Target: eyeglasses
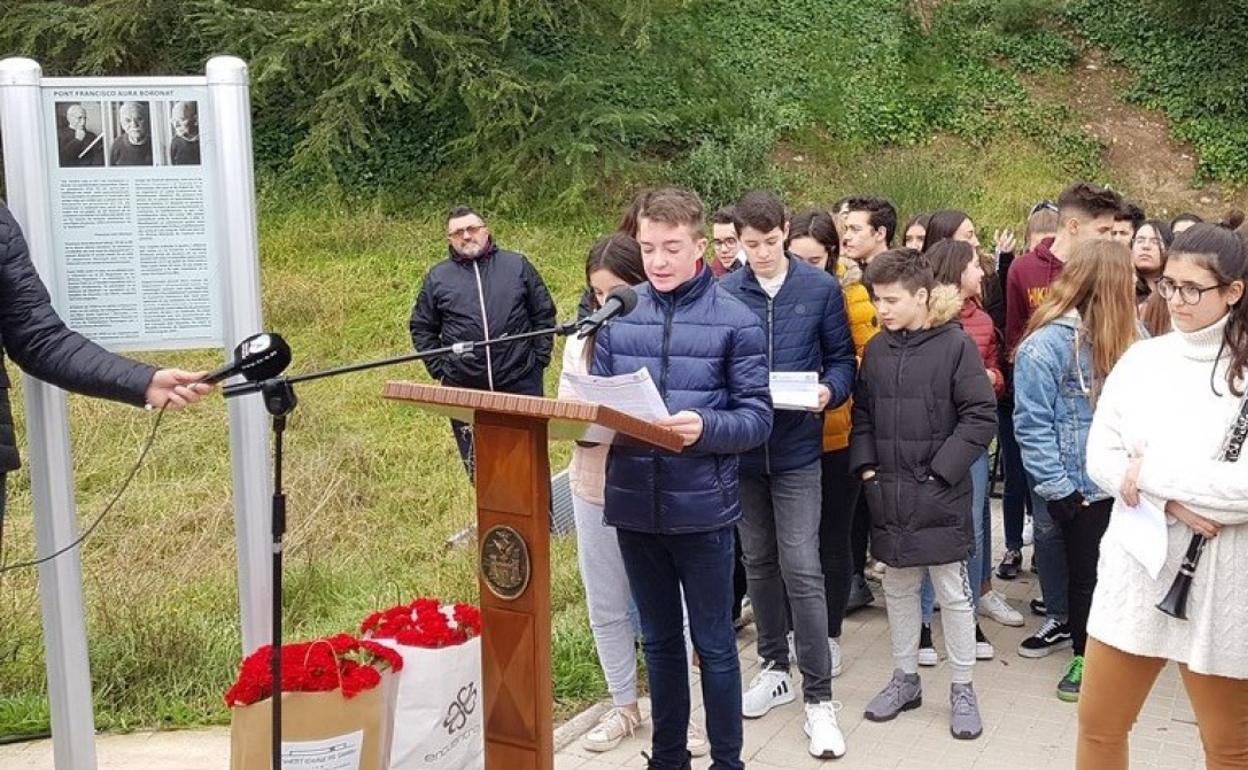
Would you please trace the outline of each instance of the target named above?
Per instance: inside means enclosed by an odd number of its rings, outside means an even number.
[[[1209,291],[1226,287],[1228,283],[1220,283],[1207,287],[1199,287],[1189,284],[1179,285],[1169,278],[1162,278],[1157,282],[1156,289],[1162,298],[1168,301],[1178,294],[1184,304],[1189,305],[1197,305],[1202,299],[1204,294]]]
[[[738,247],[738,240],[734,238],[729,238],[725,239],[712,239],[712,246],[715,251],[730,250],[736,250]]]
[[[448,232],[448,237],[455,240],[464,240],[468,238],[474,237],[484,229],[485,225],[470,225]]]
[[[1162,244],[1162,239],[1155,237],[1134,237],[1131,242],[1133,245],[1142,246],[1148,245],[1159,246]]]

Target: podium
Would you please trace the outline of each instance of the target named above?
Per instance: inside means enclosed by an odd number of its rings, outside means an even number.
[[[474,424],[478,548],[478,573],[482,619],[482,694],[486,770],[553,770],[553,743],[549,542],[550,475],[547,440],[579,440],[594,425],[614,431],[618,438],[678,453],[683,446],[678,434],[602,405],[406,382],[388,382],[383,392],[386,398],[415,404],[424,410]]]

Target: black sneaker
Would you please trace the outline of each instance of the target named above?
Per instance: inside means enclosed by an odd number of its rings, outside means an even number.
[[[1017,578],[1021,570],[1022,562],[1022,556],[1020,552],[1016,550],[1007,550],[1002,559],[996,571],[997,577],[1004,580],[1013,580]]]
[[[1041,617],[1047,617],[1047,609],[1043,598],[1034,598],[1030,600],[1029,607],[1032,614]]]
[[[1072,647],[1072,639],[1070,630],[1068,625],[1050,618],[1046,620],[1036,632],[1022,641],[1018,648],[1018,655],[1027,658],[1042,658],[1056,651]]]
[[[938,655],[933,643],[930,624],[921,624],[920,640],[918,654],[918,665],[925,667],[932,667],[938,664]]]

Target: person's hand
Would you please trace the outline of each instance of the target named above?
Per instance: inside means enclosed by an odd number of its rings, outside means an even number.
[[[701,437],[704,427],[702,417],[696,412],[685,410],[669,417],[658,420],[656,424],[674,431],[681,437],[685,446],[693,444]]]
[[[862,481],[868,481],[872,479],[877,475],[877,471],[874,469],[869,469],[862,472],[861,477]]]
[[[1207,539],[1211,539],[1217,536],[1221,528],[1220,524],[1197,514],[1184,505],[1173,500],[1166,503],[1165,512],[1171,515],[1194,531],[1202,535]]]
[[[172,410],[179,409],[197,401],[212,390],[214,386],[198,381],[208,374],[204,372],[193,373],[178,369],[161,369],[155,373],[145,393],[146,402],[153,408],[167,407]]]
[[[82,128],[75,128],[74,133],[75,139],[78,141],[82,141],[85,137],[85,130]]]
[[[986,369],[986,370],[991,386],[995,388],[998,383],[998,378],[999,376],[997,371],[990,369]]]
[[[994,231],[994,246],[997,253],[1013,253],[1016,243],[1016,238],[1014,233],[1008,229]]]
[[[1138,481],[1143,457],[1137,455],[1130,458],[1129,463],[1119,490],[1120,498],[1128,505],[1134,507],[1139,504]]]
[[[1087,505],[1084,496],[1077,490],[1065,497],[1047,502],[1048,510],[1052,519],[1059,522],[1069,522],[1074,520]]]
[[[827,406],[831,397],[830,389],[825,385],[820,384],[818,387],[818,407],[813,411],[823,411]]]

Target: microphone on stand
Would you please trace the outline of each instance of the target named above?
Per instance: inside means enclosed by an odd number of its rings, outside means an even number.
[[[246,380],[257,381],[270,379],[284,371],[291,361],[291,349],[280,335],[273,333],[259,333],[246,338],[235,349],[231,362],[210,372],[200,382],[213,384],[237,375],[242,375]]]
[[[600,309],[591,315],[575,323],[578,334],[578,339],[583,339],[596,331],[614,318],[627,315],[636,307],[638,300],[635,290],[628,286],[619,286],[609,292]]]

